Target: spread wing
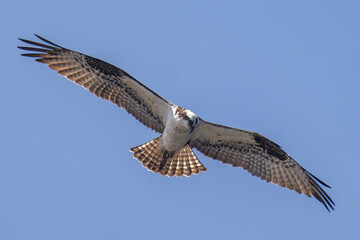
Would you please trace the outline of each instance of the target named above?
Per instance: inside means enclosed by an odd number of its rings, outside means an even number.
[[[206,156],[219,160],[224,163],[227,163],[235,167],[241,167],[245,169],[253,175],[255,175],[268,182],[271,182],[295,191],[299,193],[303,193],[309,197],[313,196],[321,202],[329,210],[328,206],[333,209],[334,202],[322,188],[318,182],[327,187],[330,187],[324,183],[303,168],[280,148],[277,144],[257,133],[228,127],[211,123],[204,121],[200,121],[199,125],[194,131],[190,141],[191,147],[195,148]]]
[[[31,51],[31,53],[24,53],[23,56],[36,57],[36,61],[47,64],[51,68],[55,70],[61,75],[81,86],[87,89],[97,96],[112,102],[123,108],[146,126],[162,134],[164,127],[164,123],[166,119],[168,110],[170,109],[170,103],[138,81],[123,70],[117,67],[98,59],[70,50],[55,44],[37,35],[36,36],[41,40],[49,44],[48,45],[23,39],[19,39],[26,43],[33,45],[38,47],[18,47],[21,49]]]

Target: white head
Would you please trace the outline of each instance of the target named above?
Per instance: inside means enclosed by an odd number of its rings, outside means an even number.
[[[188,126],[189,126],[191,132],[197,127],[199,123],[199,119],[198,116],[191,111],[189,110],[187,110],[178,106],[175,111],[175,116],[186,121]]]

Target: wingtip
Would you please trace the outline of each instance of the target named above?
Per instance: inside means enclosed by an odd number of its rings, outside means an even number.
[[[26,43],[26,39],[20,38],[17,39],[19,40]]]
[[[44,38],[39,35],[35,33],[34,34],[35,36],[41,40],[44,41]]]
[[[24,53],[20,55],[22,56],[29,57],[34,57],[29,55],[30,54]]]
[[[321,184],[326,187],[330,189],[331,189],[331,186],[330,186],[324,182],[322,181],[311,173],[309,171],[305,170],[308,174]]]
[[[44,42],[60,48],[65,48],[52,42],[42,37],[37,34],[34,33],[35,36]]]

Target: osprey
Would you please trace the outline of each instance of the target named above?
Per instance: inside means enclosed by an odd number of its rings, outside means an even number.
[[[48,44],[40,43],[23,39],[18,40],[38,47],[18,47],[31,52],[20,55],[37,58],[35,60],[45,64],[70,80],[87,89],[97,96],[112,102],[125,110],[146,126],[161,134],[160,136],[146,143],[130,149],[135,159],[139,161],[150,171],[171,177],[189,176],[207,170],[199,160],[191,148],[195,148],[204,155],[236,167],[240,167],[268,182],[274,183],[310,197],[313,196],[323,204],[327,210],[332,209],[335,204],[319,184],[331,188],[302,167],[276,144],[267,138],[257,133],[229,127],[205,121],[191,111],[169,102],[121,69],[103,61],[65,48],[51,42],[35,34],[41,40]]]

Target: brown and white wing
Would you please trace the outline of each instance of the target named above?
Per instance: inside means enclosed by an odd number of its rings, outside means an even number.
[[[61,75],[81,86],[87,89],[97,96],[112,102],[123,108],[146,126],[160,133],[163,133],[165,119],[167,116],[167,112],[170,108],[170,103],[138,81],[123,70],[117,67],[98,59],[70,50],[55,44],[37,35],[36,36],[48,44],[44,44],[23,39],[19,39],[26,43],[36,46],[37,47],[20,47],[18,48],[32,52],[23,54],[23,56],[36,57],[36,61],[47,64],[51,68],[55,70]]]
[[[257,133],[228,127],[211,123],[204,121],[200,121],[199,125],[194,131],[190,141],[190,146],[196,149],[206,156],[219,160],[224,163],[227,163],[235,167],[241,167],[245,169],[253,175],[257,176],[266,181],[271,182],[295,191],[299,193],[303,193],[310,197],[313,196],[321,202],[329,210],[328,206],[333,209],[334,202],[331,199],[318,183],[318,182],[329,188],[329,186],[324,183],[303,168],[280,148],[277,144]]]

